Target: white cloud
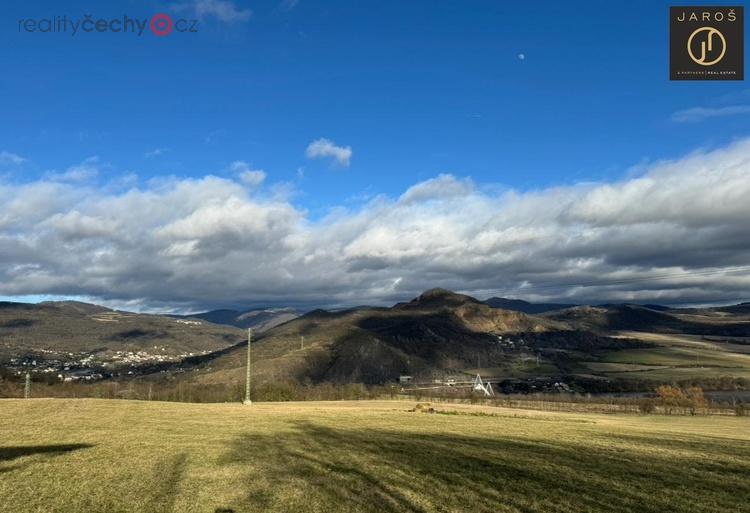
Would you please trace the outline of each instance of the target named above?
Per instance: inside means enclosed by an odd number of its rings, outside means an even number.
[[[746,114],[750,114],[750,105],[732,105],[723,107],[709,108],[699,107],[691,108],[675,112],[672,116],[672,120],[679,123],[700,122],[710,118],[723,117]]]
[[[257,195],[242,183],[242,171],[253,171],[242,160],[236,163],[237,181],[211,176],[199,179],[166,178],[124,190],[86,182],[62,182],[47,178],[27,184],[0,183],[0,295],[52,294],[91,297],[155,307],[268,301],[299,304],[314,302],[354,303],[399,300],[436,285],[482,295],[499,288],[506,294],[530,299],[688,301],[706,302],[746,297],[750,286],[749,274],[705,274],[706,270],[732,269],[750,262],[750,138],[711,152],[694,153],[680,159],[652,164],[637,177],[611,183],[575,185],[527,192],[483,190],[468,180],[445,174],[414,185],[398,197],[377,196],[356,210],[338,206],[322,219],[311,217],[283,195]],[[670,278],[636,282],[628,280],[666,276]]]
[[[13,166],[21,165],[26,159],[14,153],[12,153],[4,150],[0,152],[0,165],[15,165]]]
[[[286,11],[290,11],[294,9],[299,3],[299,0],[282,0],[279,6],[280,9]]]
[[[118,221],[114,219],[104,219],[82,214],[75,209],[65,213],[56,213],[40,223],[39,226],[43,229],[49,229],[55,231],[62,239],[69,240],[73,240],[94,239],[98,238],[105,239],[109,237],[113,237],[119,225]]]
[[[156,148],[152,150],[145,153],[144,152],[144,156],[148,158],[155,157],[163,155],[167,150],[168,152],[167,148]]]
[[[253,170],[246,161],[234,161],[230,166],[230,170],[238,176],[241,182],[248,186],[248,187],[255,188],[259,187],[265,180],[267,176],[264,170]]]
[[[199,18],[213,17],[220,21],[227,23],[231,23],[245,21],[249,20],[252,15],[252,11],[250,9],[238,7],[232,0],[194,0],[186,4],[174,4],[173,8],[180,11],[190,10]]]
[[[400,198],[400,203],[407,204],[454,197],[469,196],[474,190],[474,183],[469,179],[460,180],[449,174],[442,174],[435,178],[427,180],[409,188]]]
[[[325,158],[332,157],[336,163],[347,168],[349,166],[353,152],[351,146],[341,147],[343,146],[338,146],[331,140],[325,138],[321,138],[309,144],[306,150],[306,157],[311,159],[316,158]]]
[[[86,159],[80,164],[68,168],[63,172],[59,172],[53,171],[46,174],[47,179],[54,181],[67,182],[81,182],[93,179],[98,176],[99,172],[100,160],[98,156],[94,156]]]
[[[242,182],[250,187],[257,187],[263,183],[266,177],[266,173],[262,170],[248,170],[240,173],[239,176]]]

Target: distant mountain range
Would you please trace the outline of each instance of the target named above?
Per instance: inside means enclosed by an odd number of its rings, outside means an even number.
[[[664,356],[664,349],[655,345],[651,333],[750,337],[750,323],[745,317],[728,317],[717,323],[713,321],[714,311],[692,316],[654,305],[648,306],[628,305],[577,306],[550,310],[538,315],[493,307],[472,297],[441,289],[432,289],[408,302],[399,303],[391,308],[360,307],[338,312],[315,310],[267,331],[253,344],[255,382],[286,380],[304,382],[375,383],[392,382],[402,375],[410,375],[423,382],[450,376],[469,376],[479,371],[486,376],[504,376],[509,379],[555,379],[604,380],[611,375],[596,369],[625,371],[634,368],[645,372],[652,368],[607,363],[614,353],[626,350],[654,350],[654,363]],[[189,376],[199,382],[214,383],[241,380],[246,348],[242,344],[206,361]],[[621,336],[620,332],[644,332],[644,340],[632,335]],[[537,305],[510,303],[517,308]]]
[[[296,310],[291,308],[269,308],[267,309],[261,309],[242,311],[227,309],[221,309],[187,315],[173,316],[173,317],[185,319],[201,319],[212,323],[232,326],[244,329],[250,328],[259,333],[299,317],[300,313]]]
[[[395,380],[402,374],[426,375],[450,373],[473,367],[482,362],[486,365],[503,359],[503,352],[497,337],[502,333],[535,332],[564,329],[565,325],[553,320],[533,317],[523,313],[493,308],[471,297],[440,289],[431,289],[409,302],[398,304],[391,308],[361,307],[338,312],[315,310],[264,333],[254,345],[255,372],[259,381],[277,379],[281,376],[298,381],[318,381],[378,383]],[[236,379],[244,363],[244,347],[237,347],[205,365],[211,369],[200,378],[212,382]]]
[[[558,303],[532,303],[523,300],[494,297],[484,300],[484,303],[495,308],[517,311],[529,314],[539,314],[566,309],[579,307],[586,305]],[[633,304],[634,307],[641,307],[657,311],[669,311],[674,309],[663,305],[651,304],[637,305]],[[605,308],[621,306],[621,304],[605,304],[595,305]],[[727,307],[734,308],[742,307],[742,304],[735,307]]]
[[[484,303],[494,308],[506,309],[530,314],[537,314],[574,307],[578,305],[572,304],[544,303],[532,303],[522,300],[493,297],[484,301]]]
[[[314,310],[302,315],[290,308],[274,308],[245,311],[219,310],[181,316],[135,314],[84,303],[72,302],[29,304],[0,302],[0,364],[6,363],[14,373],[25,372],[30,362],[57,362],[58,368],[84,369],[91,366],[113,370],[110,375],[160,373],[204,383],[242,382],[244,373],[247,327],[255,329],[253,355],[255,383],[286,381],[352,383],[389,383],[406,374],[422,381],[479,373],[499,379],[580,379],[639,378],[647,371],[663,380],[707,371],[702,367],[697,370],[693,347],[719,351],[739,351],[750,344],[750,304],[700,309],[671,309],[655,305],[614,304],[593,306],[572,306],[564,304],[538,304],[500,298],[483,301],[443,289],[430,289],[412,300],[389,308],[363,306],[340,311]],[[750,373],[747,356],[720,357],[711,372]],[[663,370],[683,361],[676,375]],[[653,356],[643,356],[654,348]],[[71,366],[72,353],[78,354]]]
[[[638,331],[671,334],[680,334],[731,337],[750,337],[750,319],[742,315],[750,313],[740,308],[737,317],[720,315],[736,307],[707,308],[698,310],[680,309],[667,309],[653,305],[609,304],[597,306],[581,306],[544,313],[543,317],[567,324],[573,329],[601,332],[622,331]]]
[[[245,333],[239,329],[197,320],[177,319],[165,316],[125,312],[85,303],[65,301],[34,304],[0,302],[0,364],[17,363],[16,367],[35,363],[32,370],[47,369],[55,373],[85,367],[95,367],[100,370],[108,365],[127,367],[126,373],[141,365],[151,365],[213,352],[233,346],[245,339]]]

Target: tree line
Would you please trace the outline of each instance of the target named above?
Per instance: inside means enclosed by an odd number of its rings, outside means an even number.
[[[526,408],[560,411],[579,411],[676,415],[706,415],[720,410],[742,416],[749,414],[747,406],[741,402],[732,404],[730,408],[719,408],[706,398],[701,387],[666,385],[657,386],[654,393],[641,397],[617,397],[592,394],[562,393],[500,394],[490,399],[470,390],[453,390],[443,393],[436,391],[405,390],[396,385],[335,384],[331,383],[305,384],[291,382],[269,383],[255,384],[251,390],[251,399],[257,402],[364,400],[406,398],[464,402],[505,407]],[[186,381],[172,381],[162,382],[131,380],[126,382],[70,383],[32,383],[31,397],[123,399],[133,400],[205,403],[240,403],[244,398],[244,383],[203,384]],[[18,381],[0,378],[0,398],[21,398],[24,394],[23,384]]]

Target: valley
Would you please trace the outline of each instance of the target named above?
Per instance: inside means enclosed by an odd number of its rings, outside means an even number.
[[[243,383],[246,357],[246,329],[239,327],[254,320],[253,379],[258,385],[278,383],[396,385],[405,390],[420,389],[451,393],[455,383],[470,382],[477,374],[502,393],[559,392],[600,393],[648,391],[663,383],[698,384],[708,390],[747,389],[750,382],[750,319],[744,305],[698,310],[678,310],[628,304],[568,307],[532,314],[495,307],[475,298],[442,289],[432,289],[411,300],[389,307],[360,307],[337,311],[315,310],[303,314],[284,308],[242,312],[225,310],[182,316],[160,316],[116,311],[97,306],[71,302],[30,305],[6,303],[0,309],[0,352],[5,377],[13,379],[30,372],[34,380],[49,382],[125,380],[173,381],[209,385]],[[503,305],[534,310],[530,303],[505,301]]]
[[[34,379],[46,381],[92,381],[145,374],[166,365],[185,361],[192,357],[210,354],[235,344],[243,339],[245,333],[239,329],[196,320],[174,319],[169,317],[117,311],[94,305],[72,302],[29,304],[0,302],[0,364],[5,375],[17,376],[30,372]]]

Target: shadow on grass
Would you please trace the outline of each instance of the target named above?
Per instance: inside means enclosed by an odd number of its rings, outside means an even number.
[[[180,453],[171,458],[163,460],[157,465],[153,476],[153,480],[155,487],[148,505],[145,510],[151,513],[168,513],[175,510],[175,504],[179,494],[179,487],[186,469],[187,459],[187,453]]]
[[[650,437],[628,434],[601,433],[598,438],[602,440],[615,441],[622,444],[628,444],[655,449],[669,449],[686,451],[710,453],[714,453],[718,449],[723,452],[721,448],[729,454],[750,460],[750,442],[742,438],[720,437],[703,436],[695,434],[683,433],[679,438],[669,437],[659,437],[655,435]]]
[[[92,444],[84,444],[63,444],[36,446],[16,446],[4,447],[0,446],[0,462],[13,460],[21,457],[39,454],[54,455],[58,455],[82,449],[94,447]]]
[[[736,446],[712,443],[712,439],[701,439],[699,452],[708,444],[714,449],[711,458],[689,452],[665,454],[653,451],[646,445],[637,450],[614,441],[610,445],[547,439],[540,441],[507,437],[495,438],[364,429],[337,429],[306,423],[297,423],[291,432],[263,435],[246,435],[234,440],[222,463],[247,467],[243,498],[225,508],[231,511],[299,511],[426,512],[430,511],[523,512],[555,511],[560,512],[615,512],[740,511],[750,496],[750,464],[733,456]],[[638,443],[637,437],[629,437],[629,443]],[[641,442],[654,442],[645,436]]]
[[[57,456],[78,450],[93,447],[93,444],[54,444],[56,445],[32,446],[14,446],[4,447],[0,446],[0,465],[13,460],[27,456],[40,455]],[[16,464],[8,466],[0,466],[0,474],[23,469],[29,464]]]

